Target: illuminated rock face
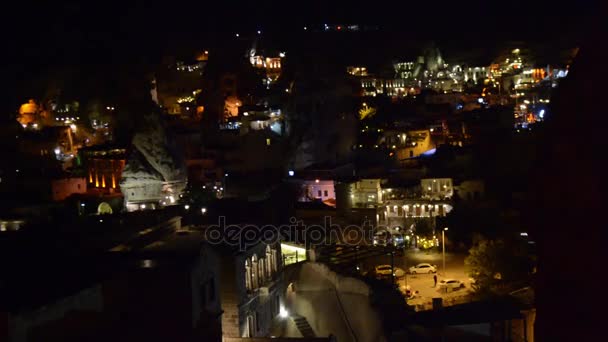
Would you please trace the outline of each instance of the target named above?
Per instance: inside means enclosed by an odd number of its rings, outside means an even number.
[[[161,205],[170,205],[183,191],[187,184],[187,175],[185,164],[169,141],[158,115],[151,114],[144,118],[141,131],[135,134],[132,142],[133,148],[123,171],[120,187],[125,199],[125,205],[128,211],[156,208]],[[169,201],[163,201],[170,196],[173,200]]]

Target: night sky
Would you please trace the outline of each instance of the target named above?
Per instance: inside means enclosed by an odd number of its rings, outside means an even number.
[[[5,60],[0,69],[7,98],[22,96],[30,85],[27,80],[45,71],[61,66],[100,65],[154,63],[164,54],[177,54],[192,47],[221,48],[235,43],[234,33],[239,32],[245,37],[260,28],[266,37],[287,48],[298,46],[303,25],[330,23],[378,24],[384,34],[361,40],[361,50],[344,50],[350,55],[360,54],[365,63],[365,56],[384,60],[403,55],[411,55],[422,43],[433,39],[447,55],[467,52],[489,57],[502,42],[513,41],[536,42],[550,46],[560,43],[567,46],[576,44],[586,23],[597,7],[594,1],[584,0],[564,4],[553,1],[528,2],[504,1],[498,6],[489,1],[434,2],[353,2],[349,3],[318,1],[250,2],[211,3],[202,1],[193,4],[178,4],[174,2],[83,2],[79,1],[30,3],[16,2],[11,11],[2,11],[1,30],[6,48],[2,56]],[[347,38],[356,42],[360,37]]]

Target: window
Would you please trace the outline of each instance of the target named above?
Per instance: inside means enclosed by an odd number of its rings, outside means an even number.
[[[410,158],[414,156],[412,155],[414,154],[412,150],[409,151],[409,156]]]
[[[81,189],[81,185],[79,184],[77,184],[77,189],[80,190]]]
[[[327,197],[328,197],[328,191],[326,190],[324,190],[324,196]]]
[[[318,190],[318,197],[321,197],[322,195],[322,191],[320,190]]]
[[[245,265],[246,272],[245,273],[245,285],[247,290],[251,290],[252,289],[252,285],[251,278],[252,278],[251,273],[251,268],[248,260],[246,260]]]

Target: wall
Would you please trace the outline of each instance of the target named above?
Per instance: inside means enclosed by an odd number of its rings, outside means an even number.
[[[54,303],[49,303],[42,307],[18,314],[14,316],[9,316],[9,341],[14,342],[26,342],[28,339],[28,333],[36,327],[48,322],[61,319],[69,312],[77,310],[102,312],[102,300],[101,287],[97,285],[93,287],[84,289],[77,293],[60,299]]]
[[[303,192],[303,196],[298,200],[302,202],[307,202],[313,199],[320,199],[324,201],[328,199],[335,199],[336,197],[334,185],[334,180],[319,180],[319,182],[313,181],[304,181],[302,185]]]
[[[61,201],[73,194],[79,194],[86,193],[87,187],[86,178],[82,177],[83,178],[69,178],[53,180],[51,183],[52,191],[52,197],[53,201]]]
[[[408,142],[411,141],[412,137],[416,135],[424,135],[424,139],[418,139],[413,146],[403,148],[399,148],[396,150],[397,154],[397,159],[400,160],[417,157],[423,153],[433,148],[430,137],[430,130],[422,130],[420,131],[411,131],[407,132],[407,136]]]

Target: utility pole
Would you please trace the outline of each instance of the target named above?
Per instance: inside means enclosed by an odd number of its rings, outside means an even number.
[[[403,252],[404,260],[404,271],[405,285],[407,290],[408,283],[407,276],[408,272],[407,263],[407,257],[406,253],[407,249],[407,245],[404,240]]]
[[[443,276],[445,279],[446,275],[445,256],[445,231],[449,230],[448,229],[448,227],[446,227],[442,230],[442,234],[443,256]]]
[[[391,274],[392,284],[395,284],[395,280],[394,265],[394,251],[392,251],[390,252],[391,260]]]

